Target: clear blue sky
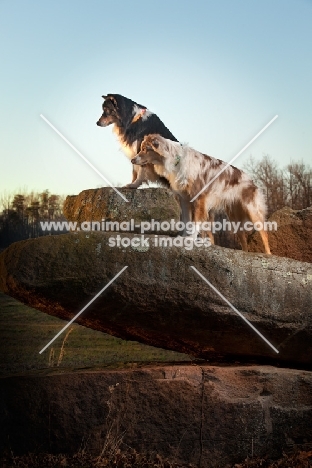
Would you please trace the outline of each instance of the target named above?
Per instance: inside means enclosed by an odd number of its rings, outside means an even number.
[[[0,191],[15,191],[23,187],[40,191],[47,188],[54,193],[75,194],[82,190],[104,185],[103,181],[47,125],[40,117],[41,112],[112,182],[124,184],[131,181],[131,164],[123,154],[111,128],[98,128],[95,124],[101,113],[102,93],[120,93],[144,105],[159,115],[177,138],[203,152],[228,161],[275,115],[280,116],[264,134],[237,160],[236,165],[240,168],[251,154],[258,159],[269,153],[282,167],[292,160],[312,162],[312,0],[218,0],[180,1],[176,0],[86,1],[77,0],[49,1],[1,0],[0,4],[1,110],[1,178]]]

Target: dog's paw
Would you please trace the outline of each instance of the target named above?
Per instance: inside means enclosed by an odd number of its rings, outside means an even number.
[[[136,189],[142,184],[130,183],[124,186],[122,187],[125,188]]]
[[[191,239],[196,240],[198,237],[198,233],[196,232],[192,234],[188,234],[187,232],[183,232],[182,234],[179,234],[175,237],[187,239]]]

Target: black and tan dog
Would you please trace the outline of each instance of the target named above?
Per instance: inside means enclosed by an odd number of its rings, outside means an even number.
[[[103,113],[97,123],[98,126],[105,127],[113,124],[113,130],[116,134],[124,151],[130,160],[139,152],[141,144],[145,136],[151,134],[159,134],[164,137],[173,141],[178,141],[155,113],[150,111],[144,106],[137,103],[119,94],[109,94],[106,96],[101,96],[104,98],[103,109]],[[126,185],[127,188],[138,188],[144,182],[156,182],[168,187],[168,183],[166,179],[157,174],[152,164],[148,164],[144,167],[133,165],[133,171],[132,182]]]

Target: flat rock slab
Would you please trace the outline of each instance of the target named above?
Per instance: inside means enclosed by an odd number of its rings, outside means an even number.
[[[192,250],[176,247],[156,247],[152,244],[148,247],[109,247],[111,234],[103,233],[86,234],[81,232],[24,241],[13,244],[0,255],[0,290],[35,308],[67,320],[71,319],[110,281],[127,265],[126,270],[84,311],[77,321],[82,325],[121,337],[207,359],[236,358],[287,362],[289,366],[310,365],[312,361],[312,319],[311,315],[312,293],[312,265],[284,258],[231,250],[219,247],[199,247]],[[195,267],[280,353],[275,352],[191,267]]]
[[[7,448],[15,454],[37,451],[52,453],[77,453],[83,447],[97,455],[101,453],[104,446],[118,448],[133,447],[141,453],[149,452],[181,461],[184,465],[191,463],[196,466],[218,467],[241,462],[248,457],[278,458],[289,448],[312,441],[312,372],[284,369],[279,369],[268,366],[237,366],[229,367],[184,365],[155,367],[128,370],[59,372],[11,377],[0,380],[0,449]]]

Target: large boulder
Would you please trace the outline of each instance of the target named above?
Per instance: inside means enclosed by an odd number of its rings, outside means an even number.
[[[312,207],[301,210],[294,210],[288,207],[285,207],[272,214],[268,221],[272,222],[276,222],[277,230],[268,232],[269,240],[271,251],[274,255],[291,258],[297,260],[305,262],[312,262]],[[251,252],[263,252],[263,245],[259,233],[254,233],[250,239],[248,247]]]
[[[120,223],[134,220],[134,232],[141,230],[136,226],[145,221],[154,220],[158,222],[164,221],[179,220],[180,216],[180,208],[179,204],[171,190],[163,188],[149,188],[142,190],[138,190],[118,188],[118,190],[128,201],[127,203],[114,189],[107,187],[85,190],[78,195],[67,196],[63,208],[64,216],[70,221],[80,223],[89,222],[116,221]]]
[[[80,232],[23,241],[13,244],[0,255],[0,289],[33,307],[64,319],[69,320],[81,310],[124,266],[128,267],[77,320],[80,324],[127,339],[134,339],[144,343],[185,353],[207,359],[236,358],[285,362],[291,365],[307,365],[312,363],[312,320],[311,315],[312,293],[312,265],[285,258],[243,252],[217,247],[197,247],[183,246],[161,247],[153,245],[153,236],[149,246],[128,245],[136,234],[98,233],[86,233]],[[195,267],[280,353],[273,350],[191,267]],[[167,238],[168,243],[178,242],[178,238]]]
[[[0,381],[0,449],[6,448],[15,454],[38,451],[67,454],[90,450],[94,455],[116,453],[131,446],[141,453],[148,452],[167,457],[186,465],[191,462],[195,466],[218,467],[241,462],[248,457],[277,458],[294,446],[312,442],[312,372],[275,368],[268,366],[212,366],[180,365],[138,368],[131,370],[83,370],[72,372],[53,372],[4,378]]]

